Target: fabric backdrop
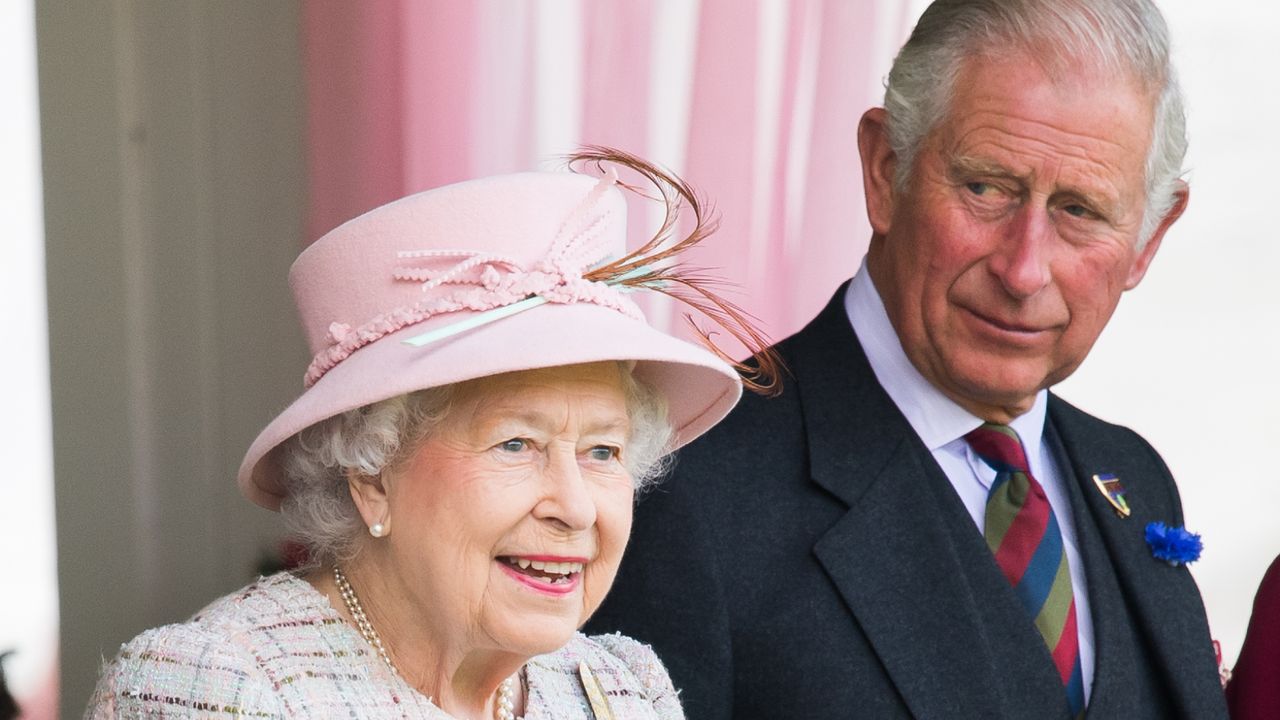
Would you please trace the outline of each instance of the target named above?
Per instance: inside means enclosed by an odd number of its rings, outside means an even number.
[[[539,2],[426,0],[355,3],[329,0],[305,3],[303,39],[308,97],[309,241],[352,216],[405,194],[477,176],[557,166],[564,155],[583,143],[615,146],[659,163],[683,176],[712,201],[721,215],[720,231],[690,261],[714,269],[744,288],[735,298],[777,339],[797,329],[819,309],[839,282],[853,273],[869,236],[863,205],[855,132],[861,111],[879,101],[888,61],[916,15],[911,3],[897,0],[875,2],[751,0],[610,0]],[[671,304],[651,299],[649,315],[659,326],[670,322]],[[633,238],[653,228],[652,214],[633,212]]]

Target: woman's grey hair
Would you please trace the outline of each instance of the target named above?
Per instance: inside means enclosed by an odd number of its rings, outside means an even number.
[[[885,101],[890,142],[898,160],[894,181],[897,190],[904,190],[909,183],[916,155],[929,133],[947,113],[958,71],[967,59],[980,55],[997,56],[1025,52],[1037,60],[1051,77],[1058,78],[1083,63],[1137,82],[1155,98],[1152,140],[1146,159],[1146,205],[1138,246],[1143,246],[1175,203],[1187,145],[1184,104],[1170,56],[1170,41],[1164,17],[1150,0],[938,0],[929,6],[896,58],[887,79]]]
[[[323,564],[351,559],[358,547],[356,540],[366,531],[348,487],[349,472],[374,477],[402,461],[447,418],[455,385],[424,390],[374,403],[317,423],[289,439],[279,450],[287,495],[280,508],[289,531],[308,548],[311,562]],[[624,463],[639,493],[657,483],[667,468],[674,431],[669,424],[665,400],[656,390],[633,377],[628,363],[620,362],[627,408],[632,428]]]

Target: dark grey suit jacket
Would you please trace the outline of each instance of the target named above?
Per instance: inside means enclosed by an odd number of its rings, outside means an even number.
[[[691,720],[734,718],[1068,718],[1065,697],[1047,650],[945,475],[874,377],[845,314],[842,287],[818,318],[777,347],[791,371],[781,398],[747,396],[724,423],[680,453],[674,475],[639,503],[633,536],[614,589],[589,624],[589,632],[620,631],[652,644],[671,672]],[[1226,718],[1201,598],[1189,571],[1154,560],[1144,540],[1144,526],[1154,520],[1183,523],[1176,486],[1163,462],[1146,442],[1127,429],[1104,423],[1052,396],[1046,434],[1068,481],[1089,585],[1097,659],[1088,718]],[[1093,486],[1092,475],[1105,471],[1120,476],[1134,515],[1121,520]]]

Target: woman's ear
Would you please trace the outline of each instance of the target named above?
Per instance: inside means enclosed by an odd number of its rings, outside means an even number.
[[[894,181],[897,159],[889,140],[886,111],[882,108],[872,108],[864,113],[858,126],[858,147],[862,165],[863,183],[868,217],[874,233],[881,236],[887,235],[893,218],[894,202]]]
[[[383,475],[369,476],[352,469],[347,471],[348,484],[352,499],[372,537],[383,537],[390,532],[389,496]]]

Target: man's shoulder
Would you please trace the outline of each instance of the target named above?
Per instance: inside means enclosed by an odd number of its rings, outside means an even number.
[[[723,421],[678,453],[675,475],[696,477],[699,483],[731,483],[740,490],[756,478],[774,485],[779,473],[800,476],[806,472],[810,424],[843,425],[864,414],[859,400],[866,399],[848,390],[850,386],[865,387],[875,383],[841,302],[845,287],[841,286],[829,304],[803,328],[772,346],[781,362],[778,392],[769,396],[748,392]]]
[[[1049,420],[1075,471],[1086,481],[1095,474],[1108,473],[1121,478],[1128,490],[1156,503],[1165,516],[1181,519],[1181,503],[1175,479],[1170,469],[1153,445],[1132,429],[1099,418],[1050,393]]]
[[[773,346],[782,363],[776,392],[765,395],[748,391],[728,415],[704,435],[678,452],[676,469],[678,473],[686,465],[710,465],[719,469],[729,469],[745,464],[756,464],[768,460],[771,449],[782,447],[794,449],[803,444],[804,423],[799,381],[795,374],[796,347],[793,336]]]
[[[1131,428],[1102,419],[1074,405],[1054,393],[1049,393],[1048,415],[1055,428],[1068,444],[1106,445],[1117,450],[1129,449],[1138,450],[1156,455],[1155,450],[1147,440]]]
[[[748,392],[722,425],[739,426],[734,430],[751,429],[770,432],[770,427],[760,425],[761,419],[798,415],[801,411],[800,397],[802,384],[810,384],[818,376],[834,373],[852,373],[869,372],[856,337],[839,301],[846,289],[843,284],[826,308],[801,329],[771,346],[781,363],[779,381],[782,391],[770,397]],[[716,427],[709,435],[723,434],[727,428]]]

